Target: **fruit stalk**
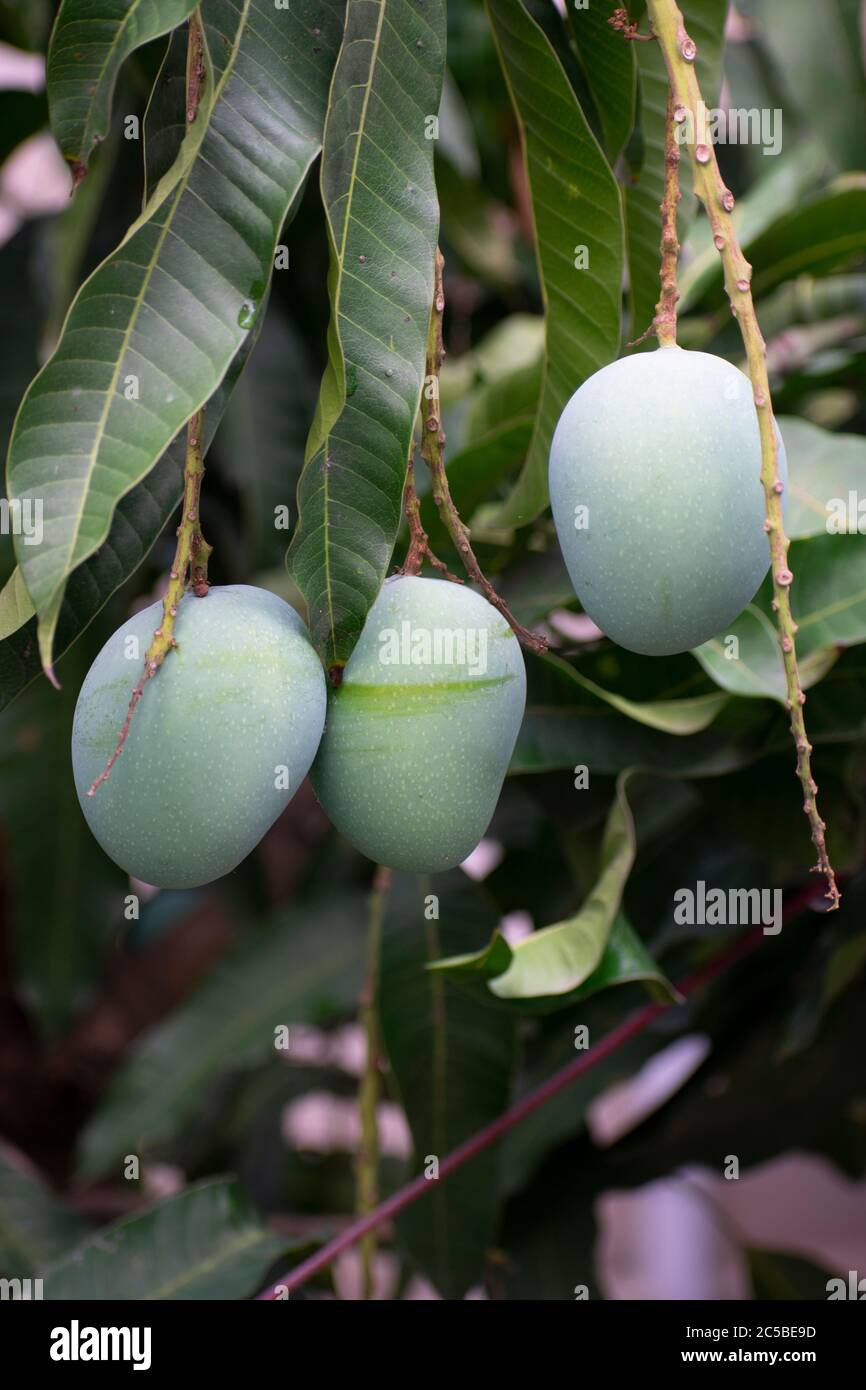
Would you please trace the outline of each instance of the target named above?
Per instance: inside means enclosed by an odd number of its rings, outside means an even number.
[[[387,867],[377,866],[371,892],[368,921],[366,975],[361,1001],[360,1020],[365,1036],[365,1066],[359,1093],[361,1132],[356,1165],[357,1194],[356,1213],[361,1218],[375,1210],[378,1200],[378,1173],[379,1153],[377,1111],[380,1086],[379,1060],[380,1048],[378,1010],[378,983],[380,964],[382,925],[387,894],[390,887],[391,872]],[[373,1295],[376,1234],[371,1230],[360,1243],[364,1300],[369,1300]]]
[[[203,410],[199,409],[188,421],[181,524],[178,528],[176,549],[163,602],[163,615],[145,655],[144,669],[131,695],[125,720],[116,745],[103,770],[90,786],[87,795],[93,797],[101,784],[107,780],[127,738],[133,717],[147,682],[157,671],[176,642],[173,634],[178,606],[187,586],[187,579],[196,597],[203,597],[208,593],[207,566],[212,549],[203,538],[200,522],[200,493],[203,474]],[[188,130],[196,117],[204,80],[203,35],[198,9],[189,16],[186,83],[186,125]]]
[[[425,558],[451,582],[462,584],[463,580],[452,574],[433,551],[421,519],[420,506],[414,479],[414,441],[408,459],[406,479],[404,489],[404,511],[410,531],[410,544],[403,565],[399,567],[398,573],[410,576],[417,576],[420,572]]]
[[[797,752],[797,773],[803,789],[804,807],[819,860],[813,869],[824,876],[830,908],[837,908],[840,896],[826,847],[825,824],[818,813],[817,788],[811,769],[809,744],[803,712],[805,700],[798,669],[795,642],[797,627],[791,611],[790,592],[793,576],[788,565],[789,538],[785,535],[782,507],[783,484],[779,474],[775,428],[763,338],[755,312],[750,286],[752,269],[739,246],[731,215],[735,203],[721,176],[713,145],[699,119],[705,109],[695,67],[697,47],[686,31],[681,10],[675,0],[648,0],[648,11],[653,33],[660,44],[668,74],[676,124],[690,123],[687,140],[696,193],[704,207],[724,267],[725,285],[733,314],[737,319],[745,347],[759,425],[762,457],[761,482],[764,490],[774,599],[792,732]]]
[[[548,649],[546,641],[517,622],[505,602],[484,575],[470,543],[470,531],[461,518],[451,496],[445,465],[445,435],[441,426],[439,384],[441,365],[445,355],[442,328],[445,303],[443,281],[444,258],[437,245],[434,263],[434,290],[426,353],[426,384],[421,401],[422,429],[421,453],[431,473],[433,499],[469,577],[479,586],[485,597],[507,621],[522,644],[540,655]]]

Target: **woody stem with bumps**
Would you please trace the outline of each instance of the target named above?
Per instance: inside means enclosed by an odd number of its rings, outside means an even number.
[[[188,585],[197,597],[204,597],[208,591],[207,567],[212,548],[203,538],[200,522],[200,493],[203,474],[203,411],[199,410],[188,421],[181,522],[178,528],[175,554],[163,603],[162,617],[145,655],[144,668],[131,696],[126,716],[115,747],[103,770],[91,785],[87,794],[92,797],[103,782],[107,781],[126,741],[134,714],[148,681],[155,675],[171,649],[177,645],[173,634],[179,604]],[[189,18],[186,81],[186,124],[188,129],[196,118],[204,79],[203,36],[199,15],[196,9]]]
[[[444,352],[442,328],[445,303],[443,283],[444,259],[437,245],[434,264],[434,290],[426,353],[426,383],[421,402],[422,428],[421,454],[431,473],[433,499],[469,578],[479,586],[487,599],[507,621],[522,644],[541,655],[548,649],[545,640],[518,623],[504,601],[484,575],[470,543],[470,531],[461,518],[451,496],[445,465],[445,434],[441,427],[439,381]]]
[[[774,599],[792,732],[797,752],[797,774],[802,785],[805,811],[817,853],[816,871],[824,876],[830,908],[837,908],[840,896],[826,847],[825,824],[818,811],[817,786],[811,773],[810,748],[802,709],[805,702],[798,669],[795,642],[797,627],[791,611],[790,592],[793,576],[788,564],[789,541],[784,529],[782,505],[783,484],[779,475],[776,435],[766,362],[765,345],[755,312],[750,286],[752,269],[739,246],[731,215],[735,200],[722,179],[712,143],[698,122],[705,109],[695,68],[697,46],[686,31],[681,10],[675,0],[648,0],[648,12],[653,32],[660,45],[668,74],[676,124],[690,123],[688,144],[696,193],[705,208],[716,248],[722,258],[726,290],[744,342],[760,431],[762,463],[761,477],[766,507],[765,529],[769,540]]]

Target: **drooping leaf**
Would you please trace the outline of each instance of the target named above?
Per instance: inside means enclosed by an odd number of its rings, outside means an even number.
[[[86,1227],[79,1217],[55,1196],[24,1157],[5,1143],[0,1148],[0,1273],[7,1278],[31,1278],[46,1264],[60,1256],[83,1237]]]
[[[617,355],[620,341],[620,300],[624,253],[621,200],[618,186],[548,38],[519,0],[487,0],[487,7],[520,130],[535,226],[538,267],[546,308],[546,348],[541,393],[533,437],[522,473],[507,501],[484,512],[484,524],[495,526],[526,525],[547,506],[547,470],[550,441],[563,407],[582,381]]]
[[[668,79],[659,43],[634,43],[639,74],[639,112],[643,151],[642,166],[627,190],[625,203],[628,267],[630,287],[630,338],[637,338],[651,323],[659,295],[660,211],[664,188],[664,141],[668,88]],[[680,6],[687,31],[697,46],[696,67],[704,102],[709,109],[716,106],[721,78],[724,27],[728,9],[728,0],[682,0]],[[678,213],[679,236],[682,241],[695,211],[688,160],[682,157],[679,165],[682,197]]]
[[[94,146],[106,137],[109,129],[114,88],[121,65],[135,49],[179,26],[195,7],[196,0],[92,0],[84,6],[80,0],[63,0],[52,32],[47,61],[47,84],[53,133],[64,157],[72,166],[77,179],[84,177]]]
[[[683,737],[700,732],[711,725],[726,703],[724,698],[712,693],[698,696],[677,699],[637,702],[605,689],[584,675],[574,666],[553,654],[547,653],[542,660],[558,668],[572,681],[594,697],[635,721],[662,732]]]
[[[331,250],[328,357],[298,493],[299,521],[289,554],[290,569],[307,600],[312,638],[328,666],[344,664],[385,576],[397,534],[408,454],[422,389],[439,220],[434,181],[431,119],[438,113],[445,60],[444,0],[428,0],[420,7],[397,0],[363,1],[348,8],[346,28],[332,83],[324,140],[321,179]]]
[[[267,1231],[234,1182],[218,1177],[198,1183],[171,1197],[97,1232],[45,1272],[43,1294],[46,1300],[152,1301],[161,1300],[239,1300],[252,1294],[275,1259],[286,1252],[288,1241]]]
[[[798,417],[779,417],[779,426],[783,436],[788,463],[787,507],[785,519],[786,532],[791,540],[827,534],[829,519],[844,514],[843,523],[855,532],[866,533],[866,508],[861,519],[857,514],[857,506],[850,507],[850,494],[862,498],[866,476],[866,439],[861,435],[833,433]]]
[[[102,1173],[124,1152],[148,1150],[176,1131],[201,1105],[207,1086],[224,1072],[228,1058],[234,1068],[246,1068],[274,1056],[274,1029],[279,1025],[327,1020],[356,1002],[362,975],[364,903],[359,899],[342,897],[321,905],[313,902],[282,917],[221,964],[181,1009],[143,1038],[112,1083],[102,1105],[84,1131],[81,1144],[81,1172],[91,1177]]]
[[[50,669],[54,636],[67,579],[106,539],[117,502],[150,472],[180,428],[217,388],[261,309],[280,227],[320,147],[328,85],[342,7],[334,0],[308,0],[279,11],[265,0],[246,0],[238,9],[226,0],[216,0],[205,12],[206,76],[201,104],[174,164],[123,241],[82,287],[69,313],[58,347],[25,396],[13,431],[8,468],[10,496],[43,499],[46,531],[42,544],[16,553],[38,615],[42,663]],[[310,28],[321,29],[314,45]]]
[[[437,899],[433,908],[424,884],[398,874],[393,881],[383,926],[379,1006],[382,1035],[389,1066],[408,1117],[413,1141],[412,1173],[427,1170],[432,1155],[441,1161],[451,1149],[501,1112],[507,1103],[515,1054],[514,1021],[455,989],[443,976],[425,968],[444,951],[467,949],[478,943],[496,920],[490,907],[462,873],[456,872],[436,879]],[[412,1258],[445,1298],[459,1298],[482,1276],[486,1252],[493,1241],[499,1204],[498,1152],[490,1148],[440,1184],[431,1179],[431,1191],[397,1220],[400,1237]]]
[[[806,689],[820,681],[836,660],[840,648],[866,642],[866,543],[861,536],[826,534],[792,544],[788,559],[795,577],[791,590],[792,611],[799,628],[796,639],[801,682]],[[694,655],[717,684],[735,694],[786,700],[786,691],[777,630],[770,607],[772,592],[768,577],[756,598],[728,630],[695,650]]]
[[[533,774],[585,765],[597,774],[616,774],[633,765],[688,776],[712,776],[731,771],[752,761],[767,744],[768,718],[760,709],[736,702],[722,708],[708,728],[690,735],[670,734],[623,715],[572,679],[572,674],[557,663],[526,654],[528,690],[526,711],[509,771],[513,774]]]
[[[605,829],[596,884],[584,904],[572,918],[535,931],[511,946],[497,927],[487,947],[477,953],[437,961],[436,972],[483,977],[491,993],[501,1000],[542,1002],[546,1006],[555,997],[558,1004],[587,983],[597,970],[603,971],[600,986],[615,982],[621,965],[628,979],[636,979],[641,968],[655,968],[624,922],[621,931],[621,945],[615,945],[606,963],[605,953],[635,854],[634,824],[625,793],[625,776],[618,780],[615,797]]]

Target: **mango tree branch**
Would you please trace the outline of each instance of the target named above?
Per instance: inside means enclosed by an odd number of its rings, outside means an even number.
[[[212,549],[203,538],[200,522],[200,493],[203,474],[203,410],[198,410],[188,422],[181,524],[178,528],[175,555],[163,601],[163,615],[145,655],[143,671],[131,695],[126,717],[116,745],[103,770],[90,786],[88,796],[95,795],[100,785],[107,781],[126,741],[134,714],[148,680],[156,673],[170,650],[175,646],[174,629],[178,606],[188,584],[198,598],[208,593],[207,566]],[[205,74],[203,55],[203,36],[197,9],[189,18],[186,83],[186,123],[188,128],[196,118]]]
[[[259,1301],[283,1299],[329,1265],[344,1252],[431,1191],[434,1187],[503,1137],[596,1065],[611,1055],[673,1006],[670,1002],[649,1002],[628,1017],[503,1113],[476,1132],[440,1160],[437,1179],[433,1182],[423,1172],[385,1199],[374,1211],[355,1221],[292,1270],[256,1296]],[[763,928],[758,927],[744,934],[725,951],[676,984],[676,994],[688,998],[746,957],[764,941]],[[806,888],[791,896],[783,905],[783,922],[785,926],[814,904],[814,888]]]
[[[434,291],[426,354],[426,382],[421,401],[422,431],[421,453],[431,473],[433,498],[443,522],[457,550],[467,574],[481,589],[487,599],[507,621],[523,645],[540,654],[548,650],[546,641],[517,622],[505,602],[484,575],[470,543],[470,531],[461,518],[451,496],[445,465],[445,435],[441,425],[439,384],[441,364],[445,356],[442,329],[445,303],[443,281],[444,259],[437,245],[434,266]]]
[[[782,507],[783,484],[779,474],[776,435],[765,354],[765,343],[758,323],[750,289],[751,269],[739,245],[731,216],[735,201],[721,177],[713,145],[706,132],[705,109],[694,65],[698,48],[685,29],[682,14],[675,0],[647,0],[652,29],[661,46],[669,78],[676,123],[684,128],[693,170],[695,190],[706,211],[716,247],[723,261],[726,289],[743,338],[759,424],[762,457],[761,476],[766,506],[765,528],[769,538],[774,599],[787,692],[787,706],[797,753],[797,773],[803,789],[804,805],[818,857],[814,871],[823,874],[831,909],[838,906],[840,894],[826,848],[825,824],[819,814],[803,710],[805,696],[800,682],[795,645],[797,626],[791,613],[790,592],[793,576],[788,564],[789,540],[785,534]]]

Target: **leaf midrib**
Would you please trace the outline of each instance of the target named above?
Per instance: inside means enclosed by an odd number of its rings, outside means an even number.
[[[357,130],[340,246],[338,250],[338,271],[334,307],[335,331],[343,360],[343,406],[347,398],[345,388],[345,360],[339,322],[346,248],[352,216],[352,207],[361,147],[365,132],[370,96],[379,55],[381,37],[388,0],[381,0],[362,107]],[[332,431],[336,420],[330,425],[322,445],[324,451],[323,484],[323,552],[325,592],[328,609],[331,648],[333,660],[337,661],[337,640],[330,558],[329,521],[330,505],[328,459]],[[332,89],[340,68],[339,56],[334,69]],[[332,210],[328,207],[327,216],[333,239]]]

